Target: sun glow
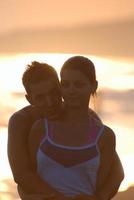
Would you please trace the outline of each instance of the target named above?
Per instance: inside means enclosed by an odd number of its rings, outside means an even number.
[[[12,177],[12,175],[9,165],[7,155],[7,129],[5,128],[1,128],[0,131],[0,142],[1,140],[0,145],[0,157],[1,161],[0,168],[0,180],[6,179],[7,178]]]
[[[24,91],[24,89],[21,81],[23,72],[24,72],[26,65],[30,64],[31,62],[35,60],[39,62],[45,62],[55,67],[59,75],[60,68],[63,63],[67,58],[71,56],[71,54],[19,54],[17,55],[10,56],[8,57],[6,56],[1,58],[0,61],[0,68],[1,72],[0,77],[0,84],[2,85],[1,90],[5,91],[5,90],[9,92],[14,91]]]
[[[30,62],[35,60],[41,62],[45,62],[55,67],[59,76],[60,69],[65,60],[69,58],[71,56],[73,56],[73,54],[18,54],[16,55],[4,56],[0,58],[0,68],[1,72],[0,77],[0,85],[2,85],[1,90],[12,91],[24,91],[21,80],[23,72],[24,72],[26,65],[32,63]],[[125,75],[128,73],[132,73],[131,72],[133,68],[133,63],[124,62],[108,59],[98,57],[94,56],[90,56],[86,55],[88,57],[94,62],[96,68],[97,78],[99,82],[100,87],[107,87],[119,89],[127,89],[132,87],[132,84],[134,87],[134,75],[130,76],[132,77]]]
[[[128,189],[128,187],[132,186],[133,184],[134,186],[134,175],[133,171],[134,167],[134,156],[133,154],[131,155],[127,155],[122,157],[121,159],[124,170],[125,176],[124,180],[121,185],[120,190],[121,191]]]

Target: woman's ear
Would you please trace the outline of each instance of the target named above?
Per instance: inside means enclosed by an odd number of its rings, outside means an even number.
[[[96,79],[95,84],[95,93],[98,87],[98,81]]]
[[[97,79],[92,87],[92,94],[94,95],[95,94],[98,87],[98,82]]]

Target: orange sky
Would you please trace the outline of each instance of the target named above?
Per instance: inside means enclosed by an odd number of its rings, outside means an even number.
[[[108,56],[127,58],[133,59],[134,55],[134,37],[133,39],[134,31],[134,0],[115,0],[111,1],[103,0],[100,1],[96,0],[93,1],[89,0],[55,0],[7,0],[5,1],[0,1],[0,22],[1,26],[0,33],[0,53],[66,53],[84,54],[109,57]]]
[[[54,26],[70,26],[76,24],[93,23],[100,23],[114,21],[123,20],[129,18],[134,18],[134,0],[115,0],[111,1],[103,0],[100,1],[96,0],[92,1],[88,0],[58,0],[54,1],[54,0],[15,0],[0,1],[0,24],[2,24],[2,29],[1,27],[0,33],[4,33],[10,31],[26,28]]]

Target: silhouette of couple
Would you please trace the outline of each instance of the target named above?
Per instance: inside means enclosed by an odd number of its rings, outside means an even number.
[[[23,74],[22,80],[26,93],[26,98],[30,104],[13,114],[10,118],[8,126],[8,157],[14,179],[18,187],[18,192],[22,200],[41,200],[46,199],[65,200],[69,199],[82,200],[109,200],[116,194],[121,183],[124,177],[123,169],[119,158],[115,149],[115,135],[111,128],[103,124],[101,120],[95,112],[89,108],[90,97],[96,95],[98,85],[94,63],[86,57],[82,56],[74,56],[65,61],[60,71],[61,81],[60,83],[56,72],[53,67],[45,63],[40,63],[35,61],[28,65]]]

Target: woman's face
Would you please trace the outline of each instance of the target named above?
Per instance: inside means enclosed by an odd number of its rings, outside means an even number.
[[[66,69],[62,72],[61,77],[61,88],[62,96],[67,106],[72,107],[83,107],[87,106],[88,108],[91,93],[92,91],[92,85],[89,80],[83,73],[78,70],[70,69]]]

